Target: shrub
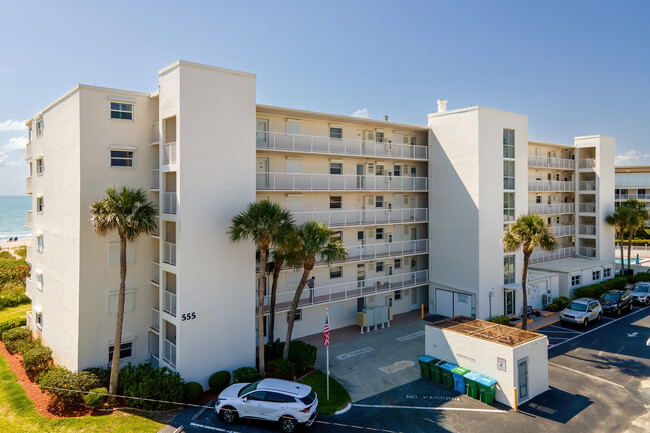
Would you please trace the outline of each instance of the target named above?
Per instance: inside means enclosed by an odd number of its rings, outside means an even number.
[[[281,342],[278,338],[274,341],[266,344],[264,353],[265,355],[265,362],[267,363],[272,360],[277,359],[281,359],[283,355],[284,347],[284,342]]]
[[[569,304],[570,300],[568,297],[560,296],[562,297],[554,298],[553,301],[553,305],[557,305],[557,311],[565,309],[568,304]],[[552,311],[554,310],[550,310],[548,311]]]
[[[268,366],[268,376],[273,378],[288,379],[292,379],[296,371],[296,365],[293,361],[289,360],[279,359],[269,361]]]
[[[26,324],[26,318],[14,318],[16,319],[11,319],[1,322],[0,323],[0,342],[2,339],[2,335],[5,331],[27,325]]]
[[[16,260],[15,256],[8,251],[0,251],[0,260]]]
[[[249,383],[254,382],[260,379],[259,373],[257,369],[253,367],[243,367],[233,371],[233,383]]]
[[[208,382],[210,390],[214,393],[218,394],[229,385],[231,377],[229,371],[220,371],[215,373],[210,377]]]
[[[83,393],[97,387],[98,382],[96,377],[90,373],[86,372],[73,372],[63,367],[55,367],[39,377],[39,385],[43,391],[49,393],[52,397],[50,404],[65,409],[73,409],[83,407],[85,402]]]
[[[25,257],[26,259],[27,252],[27,248],[24,244],[23,246],[18,247],[14,249],[15,254],[19,256],[24,259]]]
[[[98,380],[98,384],[100,387],[109,388],[110,376],[111,372],[110,369],[101,367],[94,367],[83,370],[89,373],[94,375]]]
[[[26,327],[22,327],[18,328],[14,328],[6,331],[2,333],[2,339],[8,352],[12,354],[23,351],[26,346],[31,344],[31,330]]]
[[[23,365],[27,373],[33,376],[45,370],[52,362],[52,351],[50,348],[43,345],[38,342],[38,343],[25,350],[23,354]]]
[[[108,392],[107,388],[103,387],[91,389],[89,393],[85,395],[84,400],[86,405],[94,409],[99,408],[106,400]]]
[[[490,322],[499,324],[504,325],[509,325],[510,323],[509,317],[505,315],[501,315],[492,318],[488,320]]]
[[[22,283],[31,275],[31,267],[25,260],[12,260],[10,261],[4,261],[0,263],[0,286],[1,286],[8,282],[15,282]]]
[[[291,341],[289,352],[289,360],[293,362],[297,371],[304,371],[313,367],[316,361],[317,349],[315,346],[309,344],[299,340]]]
[[[553,303],[553,304],[548,305],[546,308],[547,311],[553,312],[557,312],[561,310],[561,309],[558,304]]]
[[[632,284],[639,282],[646,282],[650,281],[650,274],[646,272],[641,272],[643,273],[639,273],[632,276],[627,277],[628,282]]]
[[[0,310],[5,308],[12,307],[31,302],[30,298],[26,296],[23,289],[21,292],[14,292],[7,295],[0,296]]]
[[[120,370],[118,388],[122,390],[124,396],[169,401],[182,403],[185,399],[185,392],[184,381],[179,374],[165,367],[159,369],[153,367],[147,363],[136,366],[129,364]],[[165,410],[177,408],[177,405],[129,398],[124,400],[127,406],[148,410]]]
[[[196,382],[189,382],[184,385],[185,389],[186,403],[197,403],[200,401],[203,390],[202,386]]]

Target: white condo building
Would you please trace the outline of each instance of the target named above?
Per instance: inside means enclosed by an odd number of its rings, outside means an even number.
[[[348,259],[331,267],[319,262],[312,273],[317,280],[313,300],[305,289],[294,329],[295,338],[321,332],[327,307],[333,329],[356,324],[358,311],[378,306],[389,306],[391,316],[427,306],[430,313],[473,316],[484,319],[501,314],[521,315],[521,253],[505,254],[500,241],[505,227],[519,215],[533,211],[546,217],[561,245],[556,253],[535,252],[529,275],[529,304],[540,309],[554,297],[569,294],[573,288],[612,277],[614,231],[603,220],[614,208],[614,139],[601,136],[577,137],[571,146],[528,141],[528,117],[482,107],[446,111],[446,101],[439,101],[438,113],[429,114],[428,125],[413,125],[255,104],[254,74],[180,61],[159,71],[159,88],[153,94],[78,85],[30,119],[26,159],[31,167],[26,189],[34,201],[27,223],[33,227],[33,246],[27,250],[33,273],[26,286],[33,305],[27,319],[33,330],[53,351],[56,362],[74,370],[108,364],[112,352],[119,279],[118,235],[101,239],[91,230],[89,202],[103,198],[105,189],[114,186],[146,187],[160,209],[160,230],[154,236],[141,236],[128,250],[127,300],[121,354],[124,362],[150,362],[178,370],[184,378],[205,384],[213,371],[255,365],[255,250],[252,243],[231,243],[226,234],[232,218],[252,201],[269,199],[291,210],[298,224],[313,218],[328,224],[348,249]],[[280,275],[275,336],[285,336],[287,312],[301,273],[287,268]]]
[[[636,199],[642,202],[646,208],[650,208],[650,166],[619,166],[615,168],[615,206],[617,207],[626,200],[631,199]]]

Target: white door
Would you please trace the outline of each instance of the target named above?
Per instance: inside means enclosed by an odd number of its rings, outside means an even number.
[[[302,173],[302,160],[300,159],[295,159],[291,158],[293,159],[287,159],[286,162],[286,172],[289,173]]]
[[[258,148],[264,148],[268,147],[268,119],[256,119],[256,143]]]
[[[472,311],[472,304],[471,306],[472,297],[469,295],[458,293],[454,293],[454,316],[460,315],[462,316],[471,317]]]
[[[528,295],[528,304],[532,309],[536,309],[540,308],[539,301],[539,296],[540,290],[537,284],[535,285],[531,285],[529,286]]]
[[[268,158],[257,158],[256,175],[256,184],[258,189],[265,189],[269,188],[269,163]]]
[[[453,297],[453,292],[439,289],[436,289],[436,314],[448,317],[453,317],[454,313],[453,306],[454,302]]]
[[[401,194],[395,194],[393,197],[393,201],[394,207],[395,209],[399,209],[403,207],[403,195]]]

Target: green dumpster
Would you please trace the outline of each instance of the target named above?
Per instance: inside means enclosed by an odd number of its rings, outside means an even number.
[[[452,370],[458,367],[457,365],[446,362],[440,365],[442,380],[442,384],[446,387],[452,389],[454,388],[454,382],[453,377]]]
[[[459,366],[452,370],[453,379],[454,383],[454,389],[462,394],[465,393],[465,385],[464,376],[471,371]]]
[[[471,397],[478,400],[480,395],[477,380],[484,376],[480,374],[475,372],[470,372],[464,375],[464,379],[466,387],[466,394]]]
[[[445,363],[445,361],[439,360],[437,362],[429,364],[431,369],[433,383],[440,384],[442,383],[442,375],[441,371],[440,366],[441,365]]]
[[[418,360],[420,365],[421,373],[421,377],[426,380],[431,380],[431,370],[429,364],[432,361],[436,359],[432,357],[427,355],[425,355],[418,358]]]
[[[492,379],[488,377],[482,377],[476,381],[479,388],[480,396],[480,401],[491,405],[494,402],[496,389],[496,380]]]

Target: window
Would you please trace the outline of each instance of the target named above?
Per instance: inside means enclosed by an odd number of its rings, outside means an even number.
[[[40,158],[36,160],[36,171],[37,175],[42,175],[44,171],[44,163],[43,158]]]
[[[504,177],[504,181],[503,185],[505,190],[515,190],[515,165],[514,161],[503,161]]]
[[[515,140],[515,131],[510,129],[503,129],[503,158],[514,158],[515,156],[514,148]]]
[[[504,221],[514,221],[515,217],[515,193],[511,193],[507,192],[508,193],[504,193]]]
[[[135,152],[131,151],[121,150],[111,150],[110,167],[134,167],[135,157]]]
[[[42,213],[44,208],[44,201],[43,197],[37,197],[37,206],[36,204],[37,211],[38,213]]]
[[[379,195],[375,197],[376,208],[383,208],[383,196],[379,196]]]
[[[302,311],[301,309],[297,309],[294,317],[294,321],[301,321],[302,319]],[[289,321],[290,315],[290,311],[288,312],[287,313],[287,324]]]
[[[133,104],[112,102],[110,104],[110,119],[118,119],[133,120]]]
[[[384,132],[376,132],[375,135],[375,141],[378,142],[384,142]]]
[[[574,275],[572,276],[571,277],[571,286],[575,286],[580,284],[581,282],[581,275]]]
[[[384,165],[382,164],[377,164],[376,167],[376,175],[379,176],[383,176],[384,174]]]
[[[417,137],[415,136],[410,136],[410,145],[417,145]]]
[[[377,240],[381,240],[383,239],[384,229],[382,228],[376,228],[375,236]]]
[[[342,139],[342,128],[340,127],[330,127],[329,131],[330,133],[330,138],[340,140]]]
[[[37,237],[37,252],[42,253],[43,251],[43,244],[44,246],[43,240],[43,236],[42,234],[38,234]]]
[[[377,273],[385,271],[384,270],[384,262],[376,262],[376,271]]]
[[[536,204],[541,204],[542,202],[542,197],[539,195],[537,195],[536,198]]]
[[[395,298],[396,302],[397,300],[401,300],[402,295],[401,290],[396,290],[394,293]]]
[[[120,360],[126,359],[128,358],[132,358],[133,354],[133,342],[127,342],[120,345]],[[111,363],[113,358],[114,349],[114,345],[109,345],[109,351],[108,362]]]
[[[37,137],[42,137],[43,134],[44,124],[42,119],[38,121],[36,125],[37,131]]]
[[[340,266],[336,267],[334,267],[330,268],[330,279],[343,277],[342,276],[342,267]]]
[[[125,304],[124,311],[134,311],[135,293],[133,289],[128,290],[125,294]],[[108,305],[109,313],[113,314],[117,313],[118,307],[118,300],[119,294],[115,292],[109,293]]]
[[[342,231],[335,231],[331,237],[331,241],[337,241],[342,242]]]
[[[31,142],[32,140],[32,127],[30,123],[30,126],[28,128],[28,142]]]
[[[36,288],[40,291],[44,290],[43,289],[43,274],[42,272],[37,270],[36,272],[35,270],[36,276]]]
[[[394,165],[393,175],[396,176],[401,176],[401,165]]]
[[[340,162],[330,162],[330,174],[339,175],[343,174],[342,173],[342,163]]]
[[[341,209],[342,207],[342,197],[340,196],[330,196],[330,200],[329,205],[330,209]]]
[[[611,277],[611,268],[605,268],[603,271],[603,276],[604,278],[608,278]]]
[[[108,244],[109,250],[109,265],[120,265],[120,246],[119,242],[112,242]],[[127,244],[126,251],[126,259],[127,263],[135,263],[135,245],[131,244]]]
[[[395,259],[394,264],[395,269],[401,269],[401,259]]]
[[[510,284],[515,282],[515,255],[508,255],[504,257],[504,284]]]
[[[357,298],[357,312],[360,312],[364,310],[366,306],[366,298]]]
[[[596,270],[592,272],[592,280],[595,281],[600,280],[601,271],[600,270]]]

